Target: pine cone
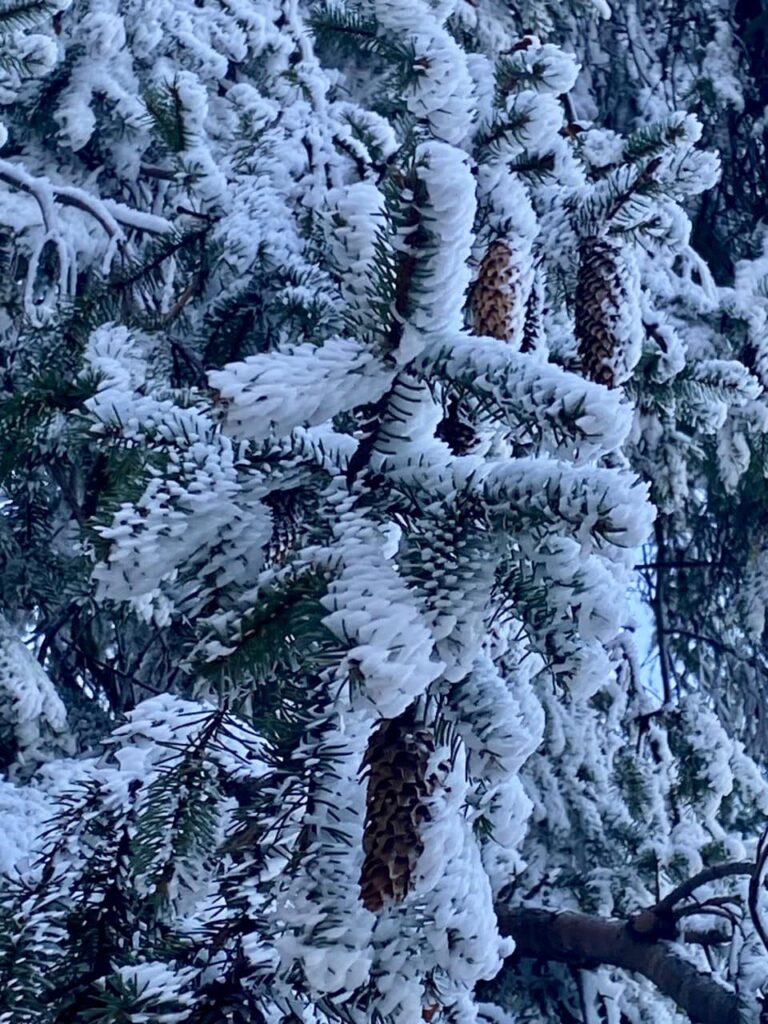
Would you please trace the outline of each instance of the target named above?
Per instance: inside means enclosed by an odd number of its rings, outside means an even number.
[[[511,341],[517,332],[516,321],[520,316],[525,300],[521,294],[520,274],[515,263],[512,247],[505,240],[496,240],[490,244],[481,264],[479,274],[472,293],[472,309],[475,334]]]
[[[536,351],[544,347],[545,343],[544,325],[543,321],[545,309],[545,287],[543,279],[543,271],[538,268],[525,305],[525,316],[520,347],[520,351],[524,353]]]
[[[284,563],[296,546],[301,519],[300,488],[282,490],[274,490],[262,500],[272,511],[273,528],[266,552],[267,561],[270,565]]]
[[[473,449],[477,442],[477,435],[473,425],[467,415],[463,404],[458,397],[454,396],[448,401],[443,418],[438,425],[435,431],[435,436],[447,444],[454,455],[465,455]]]
[[[639,303],[639,285],[626,262],[620,245],[604,238],[590,237],[581,245],[576,293],[575,330],[582,370],[588,378],[612,388],[627,380],[640,355],[641,333],[638,319]]]
[[[434,738],[428,730],[415,728],[409,711],[397,718],[382,721],[370,737],[363,765],[368,772],[367,805],[363,844],[365,856],[360,878],[361,895],[364,906],[373,912],[380,911],[387,900],[401,901],[410,889],[413,873],[424,847],[420,832],[422,823],[431,819],[427,801],[436,781],[427,777],[429,758],[435,750]]]

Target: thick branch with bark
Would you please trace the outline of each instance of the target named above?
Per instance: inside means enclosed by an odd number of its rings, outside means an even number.
[[[559,912],[543,908],[497,908],[500,931],[516,941],[514,958],[550,960],[588,969],[603,965],[614,966],[642,975],[687,1014],[693,1024],[737,1024],[746,1019],[737,995],[678,955],[667,941],[649,941],[638,937],[627,922],[572,912]]]

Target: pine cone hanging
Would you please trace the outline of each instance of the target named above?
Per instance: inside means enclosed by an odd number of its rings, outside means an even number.
[[[438,425],[435,431],[435,436],[447,444],[454,455],[464,455],[470,452],[475,446],[478,440],[476,431],[468,415],[463,402],[456,396],[452,396],[446,404],[443,418]]]
[[[510,342],[518,332],[517,322],[525,305],[525,298],[521,293],[521,282],[512,247],[504,240],[496,240],[490,244],[481,264],[479,274],[472,293],[472,307],[474,332],[479,335],[492,337]]]
[[[575,330],[582,369],[586,377],[612,388],[627,380],[639,358],[642,335],[640,319],[639,284],[636,278],[636,268],[627,262],[621,246],[617,243],[604,238],[590,237],[581,244],[576,294]]]
[[[431,732],[414,727],[411,714],[407,711],[397,718],[382,721],[370,737],[363,765],[368,774],[366,818],[363,839],[365,857],[360,878],[361,895],[364,906],[374,912],[381,910],[387,900],[403,900],[411,886],[413,873],[424,848],[421,836],[421,825],[430,818],[427,800],[437,780],[426,777],[430,756],[436,749]]]
[[[520,349],[524,353],[536,351],[545,347],[544,319],[545,305],[545,289],[543,277],[543,271],[540,267],[536,272],[534,280],[525,304],[525,314]]]
[[[264,502],[271,510],[273,523],[272,534],[267,546],[266,555],[269,564],[280,564],[285,562],[296,546],[301,520],[300,488],[273,491],[264,498]]]

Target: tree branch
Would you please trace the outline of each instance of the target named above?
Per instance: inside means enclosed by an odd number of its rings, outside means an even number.
[[[663,575],[657,573],[655,586],[653,594],[653,608],[656,625],[656,639],[658,651],[664,703],[666,705],[671,701],[671,679],[669,655],[666,645],[666,632],[665,581]],[[655,538],[658,560],[661,564],[666,562],[666,540],[662,521],[659,516],[654,523]]]
[[[679,902],[690,897],[696,890],[704,885],[728,877],[745,876],[752,877],[755,873],[755,863],[751,861],[743,861],[741,862],[727,863],[714,865],[704,869],[694,876],[679,885],[653,907],[652,911],[658,914],[663,914],[672,910]]]
[[[722,1024],[739,1021],[741,1007],[737,995],[681,957],[664,941],[647,942],[636,937],[626,922],[572,912],[559,912],[542,908],[496,908],[501,933],[515,940],[516,948],[513,958],[551,960],[587,969],[605,965],[615,966],[642,975],[689,1016],[692,1024]]]
[[[719,562],[708,560],[678,560],[676,561],[652,561],[635,564],[633,568],[637,571],[646,570],[670,570],[694,568],[707,568],[718,569],[722,567]]]
[[[768,934],[759,912],[759,890],[760,882],[768,860],[768,829],[761,836],[758,846],[755,869],[750,880],[748,898],[749,912],[756,931],[764,947],[768,952]]]
[[[161,217],[130,208],[119,202],[99,199],[74,186],[55,185],[46,178],[35,178],[21,165],[0,159],[0,181],[33,196],[38,203],[46,230],[53,230],[54,222],[51,212],[53,202],[76,208],[92,216],[101,226],[110,238],[122,238],[122,227],[133,228],[150,233],[163,234],[170,232],[172,228],[171,224]]]
[[[735,658],[748,665],[764,675],[768,675],[768,666],[761,662],[757,657],[742,653],[734,647],[716,638],[690,630],[674,628],[664,628],[664,635],[680,637],[709,645],[715,650]]]

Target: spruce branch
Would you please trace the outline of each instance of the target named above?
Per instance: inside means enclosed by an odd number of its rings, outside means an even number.
[[[419,70],[416,64],[416,52],[411,42],[391,32],[383,31],[375,18],[329,5],[316,10],[310,20],[310,25],[316,37],[321,44],[338,53],[357,56],[361,52],[377,57],[388,64],[397,68],[400,84],[404,85],[418,77]]]
[[[54,203],[72,207],[88,214],[96,220],[112,240],[124,241],[124,229],[131,229],[153,234],[168,234],[172,229],[171,224],[160,216],[133,209],[121,203],[107,199],[98,199],[81,189],[73,186],[57,185],[42,177],[34,177],[21,165],[0,159],[0,181],[31,195],[37,202],[46,231],[53,231],[56,223],[53,207]]]
[[[622,156],[627,163],[636,163],[640,161],[658,158],[681,142],[685,140],[690,130],[685,118],[678,114],[671,114],[650,125],[644,126],[631,134],[625,139]]]
[[[56,0],[2,0],[0,7],[0,34],[4,34],[19,30],[28,29],[37,25],[47,17],[51,17],[61,10],[61,4]]]
[[[191,138],[186,126],[184,106],[178,82],[174,79],[150,90],[144,96],[145,104],[150,116],[151,123],[169,150],[177,155],[189,147]]]
[[[575,226],[583,238],[598,237],[615,226],[614,222],[621,212],[634,201],[651,197],[659,193],[660,187],[654,178],[662,163],[661,158],[656,156],[639,169],[632,165],[622,166],[599,181],[585,201],[583,196],[575,197],[566,204],[573,212]]]

